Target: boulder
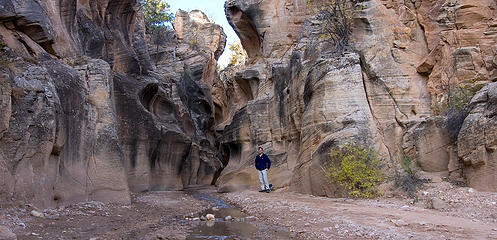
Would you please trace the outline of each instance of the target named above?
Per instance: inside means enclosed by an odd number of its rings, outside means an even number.
[[[457,152],[460,159],[462,159],[462,167],[464,175],[467,180],[468,186],[481,191],[497,191],[497,175],[495,170],[495,166],[497,159],[496,148],[497,150],[497,130],[496,125],[497,117],[497,108],[495,107],[497,102],[497,83],[490,83],[479,91],[473,98],[470,104],[471,108],[462,126],[458,137]]]

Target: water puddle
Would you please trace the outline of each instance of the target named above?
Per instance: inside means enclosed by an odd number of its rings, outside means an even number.
[[[192,192],[191,194],[196,198],[214,203],[215,207],[202,211],[194,216],[190,216],[189,221],[193,227],[186,239],[192,240],[205,239],[227,240],[244,239],[253,239],[261,235],[261,231],[267,231],[270,229],[259,229],[253,222],[257,219],[242,212],[234,206],[217,197],[212,194],[199,192]],[[216,220],[199,220],[209,214],[213,214]],[[288,239],[288,233],[281,232],[277,235],[284,238],[278,238],[280,239]],[[273,230],[271,235],[274,235],[275,231]]]
[[[230,209],[227,211],[220,209],[220,211],[206,211],[205,214],[210,213],[215,215],[216,219],[213,221],[200,221],[193,223],[197,225],[192,229],[192,231],[186,239],[218,239],[222,240],[235,239],[248,239],[258,234],[258,228],[254,225],[244,221],[241,213],[235,209]],[[242,218],[233,217],[231,220],[225,220],[224,217],[233,215],[237,215]],[[223,215],[227,214],[231,214],[223,217]]]

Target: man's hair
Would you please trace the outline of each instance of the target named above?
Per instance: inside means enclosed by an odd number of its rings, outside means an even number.
[[[258,147],[258,151],[259,149],[262,150],[264,149],[262,147]]]

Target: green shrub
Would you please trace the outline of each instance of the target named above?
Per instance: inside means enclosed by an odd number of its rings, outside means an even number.
[[[466,111],[472,98],[484,85],[458,85],[460,86],[453,87],[449,89],[446,95],[448,97],[444,101],[434,105],[434,109],[433,109],[435,113],[441,115],[445,115],[449,112],[460,111]]]
[[[338,183],[343,189],[345,194],[358,198],[373,198],[379,195],[378,185],[384,179],[384,175],[380,168],[380,161],[377,154],[374,150],[367,149],[359,145],[343,145],[342,147],[334,149],[330,152],[331,160],[327,163],[323,164],[322,168],[329,183]]]

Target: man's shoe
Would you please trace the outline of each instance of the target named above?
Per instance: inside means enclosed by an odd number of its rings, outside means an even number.
[[[266,193],[270,193],[270,190],[268,188],[266,191],[265,189]]]
[[[266,192],[266,190],[261,190],[258,192]]]

